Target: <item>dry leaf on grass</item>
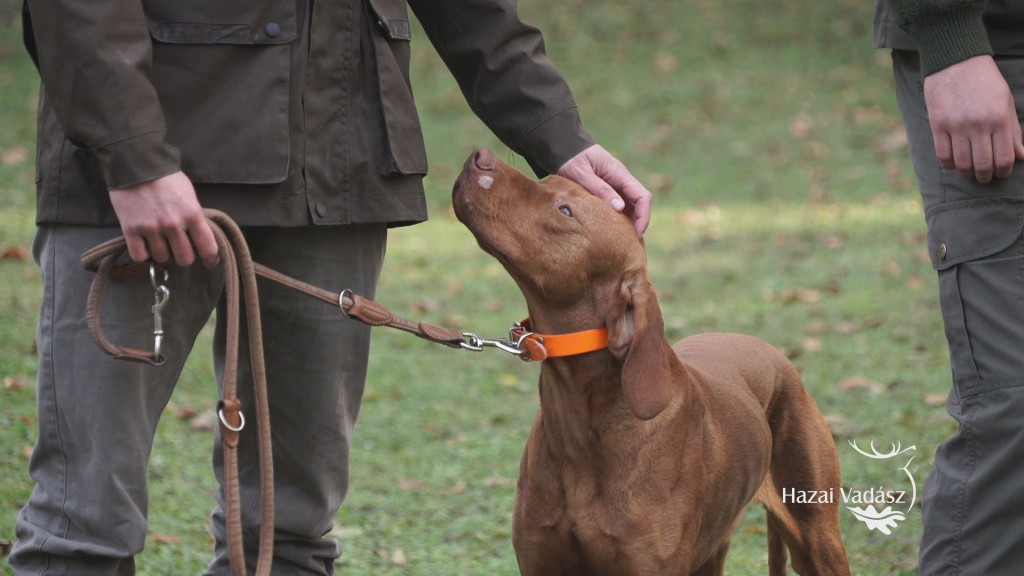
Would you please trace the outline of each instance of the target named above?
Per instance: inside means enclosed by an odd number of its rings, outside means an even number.
[[[27,161],[28,157],[28,150],[22,146],[16,146],[12,148],[0,150],[0,163],[8,167],[20,165]]]
[[[199,414],[190,420],[189,425],[189,430],[196,431],[210,431],[214,430],[218,423],[218,416],[214,411],[210,410]]]
[[[418,491],[423,490],[427,487],[423,482],[415,479],[406,479],[399,482],[398,487],[399,489],[409,491]]]
[[[12,260],[18,262],[27,262],[31,257],[31,253],[28,248],[20,245],[11,245],[0,249],[0,260]]]
[[[839,385],[839,389],[845,392],[852,392],[861,390],[865,390],[873,393],[882,394],[885,390],[884,385],[867,377],[859,376],[853,376],[842,381]]]
[[[831,413],[823,416],[834,438],[845,439],[851,438],[863,434],[867,429],[862,425],[851,422],[848,418],[841,414]]]
[[[3,378],[3,389],[7,391],[17,391],[29,388],[32,386],[32,380],[27,377],[21,376],[7,376]]]

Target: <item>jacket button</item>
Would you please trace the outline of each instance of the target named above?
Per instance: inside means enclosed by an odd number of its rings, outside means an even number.
[[[265,31],[266,35],[270,38],[275,38],[279,36],[281,32],[281,28],[279,24],[271,22],[273,23],[268,23],[265,27]]]
[[[324,218],[327,213],[327,208],[325,204],[318,202],[314,208],[315,214],[320,218]]]
[[[941,243],[938,249],[938,256],[940,260],[945,260],[947,256],[948,250],[947,252],[947,247],[945,243]]]

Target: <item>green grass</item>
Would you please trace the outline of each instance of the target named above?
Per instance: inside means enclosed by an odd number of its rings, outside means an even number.
[[[652,277],[659,291],[670,339],[710,330],[753,333],[788,351],[835,430],[847,489],[898,485],[898,466],[868,461],[851,450],[846,440],[918,447],[911,470],[921,486],[936,446],[954,427],[942,408],[924,400],[945,393],[950,379],[932,272],[924,252],[923,220],[902,143],[886,55],[870,49],[871,4],[856,0],[816,3],[782,0],[766,4],[753,0],[547,3],[522,0],[520,10],[547,33],[549,53],[569,78],[590,132],[631,167],[656,193],[656,213],[647,241]],[[367,395],[353,449],[352,487],[334,532],[346,550],[339,566],[343,574],[515,574],[510,538],[511,508],[519,457],[536,405],[536,367],[492,351],[476,354],[451,350],[381,329],[376,332]],[[414,39],[415,83],[433,169],[427,180],[433,219],[425,225],[393,231],[378,299],[400,314],[497,337],[525,313],[521,298],[501,268],[484,254],[450,214],[448,192],[469,150],[483,144],[511,156],[468,111],[446,71],[420,34]],[[190,430],[188,415],[212,408],[215,397],[207,334],[196,349],[163,421],[151,466],[150,541],[138,562],[140,574],[200,573],[212,546],[204,525],[214,487],[209,466],[210,434]],[[0,264],[0,377],[30,385],[0,388],[0,540],[12,540],[15,514],[30,492],[26,454],[34,440],[33,342],[38,275],[31,260],[3,259]],[[20,50],[15,11],[0,9],[7,20],[0,36],[0,249],[32,246],[35,72]],[[889,536],[870,531],[843,510],[843,530],[855,575],[914,574],[920,521],[915,512]],[[752,507],[734,539],[728,574],[765,573],[764,513]]]

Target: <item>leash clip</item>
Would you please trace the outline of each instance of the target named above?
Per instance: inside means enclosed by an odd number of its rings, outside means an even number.
[[[516,356],[527,362],[545,358],[547,355],[543,348],[543,339],[536,337],[534,333],[527,330],[520,323],[516,323],[509,331],[509,338],[492,339],[484,338],[470,332],[463,332],[463,340],[457,344],[463,349],[480,352],[486,347],[493,347]],[[532,348],[528,343],[533,341],[530,337],[534,337],[536,344]]]
[[[508,353],[521,356],[524,352],[519,343],[513,343],[506,339],[490,339],[481,337],[473,333],[467,332],[463,332],[463,341],[459,342],[459,346],[463,349],[477,352],[481,351],[486,347],[493,347]]]
[[[156,362],[161,359],[161,354],[162,342],[164,334],[162,318],[162,311],[169,301],[170,291],[166,284],[169,278],[169,273],[167,269],[162,270],[162,280],[158,280],[158,271],[156,263],[151,263],[149,269],[151,284],[154,290],[154,304],[151,308],[153,319],[153,333],[154,337],[153,358]]]

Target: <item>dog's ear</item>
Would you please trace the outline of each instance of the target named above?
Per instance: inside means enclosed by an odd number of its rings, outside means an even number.
[[[656,416],[666,408],[671,398],[671,372],[668,355],[669,351],[664,338],[664,324],[656,296],[646,274],[641,272],[623,280],[608,321],[609,339],[609,350],[623,363],[622,374],[622,386],[626,403],[635,416],[643,420],[648,420]]]

